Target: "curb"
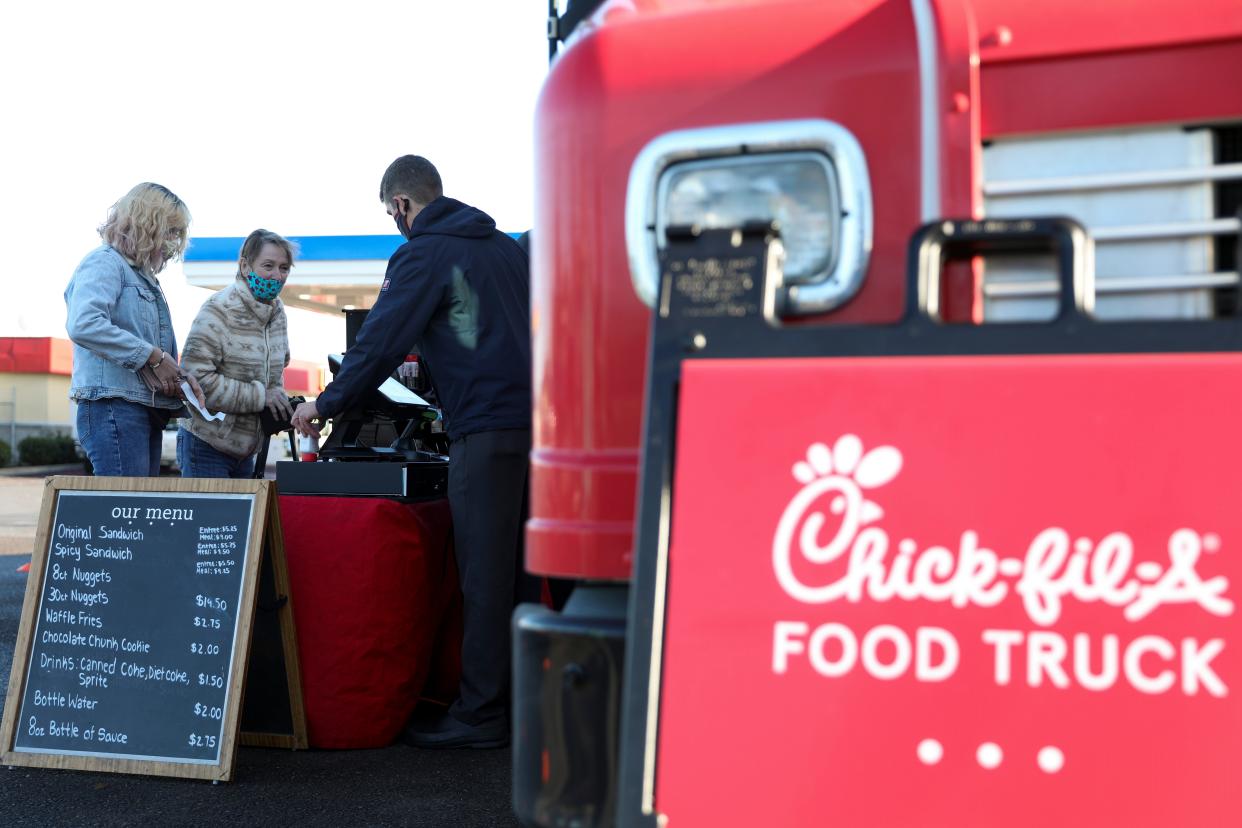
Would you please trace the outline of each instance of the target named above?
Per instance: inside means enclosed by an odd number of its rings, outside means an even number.
[[[79,463],[75,464],[40,466],[16,466],[0,468],[0,477],[43,477],[58,474],[85,474],[85,466]]]

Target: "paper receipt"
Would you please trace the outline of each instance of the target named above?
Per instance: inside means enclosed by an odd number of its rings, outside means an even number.
[[[200,405],[197,398],[188,382],[183,381],[180,386],[185,398],[186,402],[200,414],[205,420],[223,420],[225,416],[224,412],[209,413],[204,407]]]

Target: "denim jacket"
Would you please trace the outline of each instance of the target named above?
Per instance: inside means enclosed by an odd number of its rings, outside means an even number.
[[[154,348],[159,347],[176,360],[178,352],[169,309],[158,281],[128,263],[118,251],[105,244],[88,253],[75,271],[64,293],[68,311],[66,329],[74,345],[70,397],[76,401],[120,398],[155,408],[175,410],[182,407],[181,401],[149,389],[137,372],[149,359]]]

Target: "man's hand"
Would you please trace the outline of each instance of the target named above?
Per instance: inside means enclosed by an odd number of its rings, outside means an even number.
[[[292,424],[299,434],[319,439],[320,431],[316,424],[320,417],[315,402],[304,402],[299,404],[292,417]]]
[[[191,373],[182,372],[178,377],[188,383],[201,408],[206,409],[205,394],[196,378]],[[185,394],[181,393],[182,397]]]
[[[276,421],[290,420],[293,414],[293,409],[283,388],[269,388],[266,393],[265,406]]]

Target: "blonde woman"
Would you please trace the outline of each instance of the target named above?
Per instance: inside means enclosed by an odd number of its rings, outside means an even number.
[[[293,413],[283,383],[283,372],[290,359],[285,311],[278,296],[290,274],[295,253],[294,244],[273,232],[258,228],[246,238],[239,253],[236,281],[209,297],[200,310],[186,339],[183,366],[200,379],[209,410],[227,414],[222,421],[206,420],[196,414],[182,423],[177,439],[178,461],[184,477],[247,478],[253,475],[256,453],[263,435],[260,414],[266,408],[277,421],[288,421]]]
[[[158,476],[163,431],[170,417],[185,415],[180,384],[185,379],[201,399],[196,379],[184,375],[178,363],[178,350],[169,310],[157,275],[186,249],[190,213],[182,200],[162,185],[142,182],[113,205],[98,231],[104,243],[86,255],[72,276],[64,294],[67,306],[67,332],[74,345],[70,397],[77,402],[77,436],[97,476]]]

